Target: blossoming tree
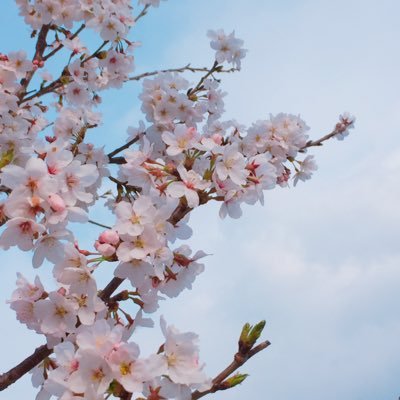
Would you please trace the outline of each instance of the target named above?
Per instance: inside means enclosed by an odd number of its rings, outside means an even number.
[[[207,377],[199,360],[196,334],[181,332],[161,318],[164,342],[155,345],[156,352],[146,357],[140,356],[140,343],[134,342],[137,327],[154,327],[150,314],[158,309],[160,300],[177,296],[191,285],[204,269],[201,259],[207,254],[201,250],[193,252],[186,243],[191,234],[189,220],[191,211],[212,201],[220,202],[220,217],[240,218],[242,204],[263,203],[264,190],[287,186],[292,178],[295,185],[310,178],[316,166],[313,156],[304,154],[312,147],[321,145],[330,138],[344,139],[355,120],[345,112],[331,133],[316,140],[309,140],[308,127],[300,117],[282,113],[254,123],[249,128],[223,119],[225,94],[220,87],[221,75],[239,70],[246,53],[241,40],[221,30],[208,32],[215,55],[210,68],[186,66],[134,75],[134,55],[137,44],[129,39],[129,34],[152,7],[158,7],[161,0],[139,0],[138,13],[129,0],[15,0],[36,44],[31,60],[23,50],[0,55],[0,180],[2,196],[0,218],[3,225],[0,246],[5,250],[15,246],[22,251],[33,253],[32,266],[38,269],[46,259],[52,266],[57,287],[45,288],[38,277],[31,283],[18,273],[17,285],[9,302],[19,321],[45,338],[46,343],[17,365],[0,376],[0,390],[6,389],[30,370],[33,384],[38,390],[37,399],[59,398],[63,400],[82,399],[97,400],[112,397],[124,399],[197,399],[214,392],[230,388],[242,382],[247,376],[236,372],[247,360],[268,346],[269,342],[257,343],[265,323],[243,326],[234,360],[215,378]],[[106,155],[99,139],[91,144],[90,134],[101,122],[101,115],[96,110],[104,90],[118,88],[131,80],[142,81],[141,108],[146,120],[127,130],[126,144],[117,143],[114,150]],[[69,222],[91,223],[106,230],[93,236],[93,248],[81,249]],[[88,216],[90,208],[102,200],[109,210],[109,221],[91,221]],[[113,274],[107,287],[99,288],[96,282],[96,271],[106,264],[112,266]],[[83,42],[82,35],[88,29],[98,34],[98,47],[92,50]],[[51,62],[54,58],[64,66],[58,71]],[[129,289],[118,290],[124,281],[129,282]],[[185,73],[193,73],[194,82],[187,80]],[[113,188],[104,192],[105,182]]]

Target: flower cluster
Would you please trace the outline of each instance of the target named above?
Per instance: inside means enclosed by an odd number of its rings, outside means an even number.
[[[132,9],[130,0],[99,0],[95,1],[87,0],[64,0],[61,2],[57,0],[15,0],[19,6],[21,15],[25,18],[25,22],[34,29],[39,29],[44,25],[48,25],[52,24],[69,29],[71,29],[74,23],[80,21],[84,23],[98,32],[103,40],[114,40],[118,38],[124,38],[129,32],[130,27],[134,25],[134,19],[132,15]]]
[[[45,367],[47,371],[47,379],[44,379],[39,369],[34,371],[35,385],[42,387],[39,397],[46,400],[52,395],[64,400],[82,397],[86,399],[104,399],[104,393],[117,395],[124,391],[137,394],[153,392],[168,391],[169,398],[181,400],[189,400],[193,389],[207,390],[210,386],[210,381],[203,372],[198,360],[197,336],[191,333],[181,333],[173,327],[168,327],[162,319],[162,328],[165,338],[161,351],[146,358],[139,358],[140,350],[137,344],[128,340],[134,330],[127,331],[121,326],[114,326],[109,321],[99,320],[90,327],[82,326],[78,329],[74,343],[66,341],[54,347],[56,359]]]
[[[7,249],[16,245],[21,251],[33,251],[33,267],[38,268],[46,261],[51,264],[57,287],[46,291],[38,277],[32,284],[19,274],[16,288],[9,301],[19,321],[46,338],[48,348],[54,349],[54,357],[45,359],[33,372],[34,385],[41,388],[38,399],[104,399],[105,394],[121,397],[123,392],[140,394],[148,400],[170,399],[189,400],[193,390],[206,390],[211,386],[198,361],[197,335],[181,332],[161,321],[161,327],[165,340],[157,353],[141,359],[139,345],[130,340],[138,326],[151,326],[152,321],[142,315],[153,313],[165,297],[176,297],[185,289],[189,289],[205,267],[199,260],[207,254],[203,250],[193,252],[186,242],[193,232],[189,226],[190,211],[213,200],[221,203],[220,216],[241,217],[243,204],[263,203],[265,190],[288,186],[292,176],[295,184],[310,178],[316,166],[313,156],[304,154],[315,143],[309,140],[307,125],[299,116],[281,113],[255,122],[247,128],[232,120],[224,120],[224,95],[217,74],[239,69],[245,53],[242,40],[221,31],[210,31],[211,46],[215,51],[215,61],[210,70],[187,68],[204,74],[196,84],[182,76],[186,68],[134,77],[135,81],[145,77],[140,98],[145,121],[128,130],[127,143],[108,154],[88,140],[89,135],[101,122],[101,115],[96,110],[102,90],[119,87],[133,77],[135,44],[126,38],[135,21],[129,0],[17,0],[21,13],[37,35],[36,54],[31,62],[23,51],[0,55],[0,219],[4,226],[0,235],[0,248]],[[104,199],[111,221],[102,232],[93,237],[91,250],[81,249],[71,227],[71,222],[89,222],[88,212],[100,199]],[[96,51],[90,51],[79,35],[87,26],[98,32],[102,41]],[[112,266],[114,279],[101,291],[96,282],[96,271],[105,264]],[[343,113],[332,135],[341,140],[353,126],[355,118]],[[66,54],[67,63],[54,79],[48,70],[47,60],[57,54]],[[150,6],[159,7],[160,0],[141,0],[143,17]],[[128,289],[112,295],[123,281],[129,281]],[[82,25],[75,33],[71,31],[78,21]],[[37,89],[28,88],[35,80],[39,81]],[[224,63],[232,64],[233,70],[224,70]]]
[[[247,50],[243,49],[242,47],[244,43],[241,39],[236,38],[234,32],[232,32],[228,35],[222,30],[212,31],[211,29],[208,33],[208,36],[211,40],[211,46],[216,52],[215,61],[221,64],[226,61],[231,64],[238,69],[242,68],[241,67],[241,60],[245,57]]]

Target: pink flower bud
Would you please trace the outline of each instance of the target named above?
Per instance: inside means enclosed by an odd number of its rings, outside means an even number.
[[[52,210],[56,212],[61,212],[65,210],[66,206],[64,201],[60,196],[56,194],[53,194],[48,196],[48,202]]]
[[[116,250],[115,247],[107,243],[101,243],[98,241],[95,242],[95,247],[98,252],[104,257],[110,257],[115,254]]]
[[[213,134],[212,137],[212,139],[216,144],[221,145],[222,141],[222,137],[221,135],[216,133],[217,134]]]
[[[102,243],[106,243],[110,244],[115,245],[119,242],[119,237],[118,233],[112,230],[105,230],[99,237],[99,242]]]
[[[192,138],[196,136],[197,132],[196,128],[192,127],[189,127],[187,131],[188,136]]]

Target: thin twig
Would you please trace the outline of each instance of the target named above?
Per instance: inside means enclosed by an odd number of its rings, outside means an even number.
[[[51,57],[59,51],[65,46],[61,43],[59,46],[54,49],[49,53],[42,58],[43,61],[45,61]],[[71,40],[78,36],[85,27],[87,25],[83,24],[79,27],[79,28],[73,35],[68,38],[71,39]]]
[[[153,76],[157,75],[161,73],[171,72],[175,72],[182,73],[186,71],[189,71],[194,73],[199,72],[209,72],[209,69],[205,67],[191,67],[189,63],[186,66],[178,68],[173,68],[148,72],[128,78],[126,81],[138,81],[144,78]],[[64,85],[60,77],[43,88],[27,97],[23,98],[19,103],[20,104],[24,103],[36,97],[40,97],[45,94],[53,92]],[[234,67],[230,69],[222,69],[213,72],[224,73],[231,73],[237,71]]]
[[[148,72],[131,77],[126,80],[129,81],[138,81],[144,78],[156,75],[163,73],[173,72],[182,73],[186,71],[193,72],[193,73],[200,72],[205,72],[209,73],[210,69],[206,67],[192,67],[188,64],[184,66],[179,68],[174,68],[152,71],[153,72]],[[223,69],[213,72],[229,73],[237,71],[237,69],[233,68],[229,69]]]
[[[47,46],[46,38],[50,28],[50,25],[47,24],[42,26],[39,32],[36,44],[35,53],[31,62],[35,61],[39,62],[43,60],[43,54]],[[32,65],[32,69],[26,73],[25,79],[24,77],[21,82],[21,87],[17,94],[18,98],[21,100],[26,93],[27,88],[35,73],[36,69]]]
[[[81,62],[81,66],[83,66],[86,62],[95,57],[96,57],[109,42],[110,41],[106,40],[89,56]]]
[[[216,60],[211,68],[212,69],[207,69],[207,73],[202,77],[194,89],[190,90],[190,94],[196,93],[197,92],[201,89],[203,84],[205,80],[215,72],[217,71],[218,63]]]
[[[115,155],[128,148],[139,140],[139,134],[138,136],[131,140],[125,144],[119,147],[113,151],[107,154],[108,159],[112,159]]]
[[[332,138],[339,133],[337,131],[336,129],[333,131],[317,140],[313,141],[311,140],[306,143],[300,150],[300,152],[304,152],[307,148],[317,146],[322,146],[324,142]]]
[[[196,400],[208,394],[213,393],[217,391],[222,389],[221,385],[225,379],[226,379],[234,372],[244,364],[252,357],[261,351],[265,349],[270,345],[270,341],[266,341],[261,343],[248,352],[248,354],[244,356],[238,353],[237,352],[231,364],[227,367],[219,374],[212,381],[212,387],[204,392],[196,391],[192,393],[192,400]]]
[[[108,229],[112,229],[111,227],[100,223],[89,219],[88,222],[94,225]]]
[[[141,12],[138,15],[135,19],[134,18],[135,23],[140,19],[146,15],[150,6],[148,3],[147,5],[145,5]]]
[[[20,104],[24,103],[37,97],[41,97],[45,94],[53,92],[57,89],[65,85],[61,82],[61,78],[59,78],[57,79],[33,94],[29,96],[22,99],[19,103]]]

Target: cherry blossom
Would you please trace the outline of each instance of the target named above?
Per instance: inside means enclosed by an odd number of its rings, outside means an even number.
[[[30,61],[23,50],[0,54],[0,179],[1,188],[0,217],[3,226],[0,236],[0,247],[6,250],[13,246],[32,254],[33,268],[51,266],[54,282],[45,288],[38,276],[32,284],[18,273],[17,284],[9,302],[19,321],[45,338],[50,355],[38,359],[32,374],[33,385],[39,389],[37,399],[98,400],[111,395],[122,398],[122,393],[150,400],[174,399],[189,400],[196,391],[208,391],[213,384],[199,359],[198,336],[192,332],[183,333],[161,319],[162,340],[151,354],[141,358],[141,346],[136,341],[136,329],[155,325],[151,316],[160,306],[160,301],[179,296],[182,291],[191,289],[205,266],[200,260],[207,255],[203,250],[193,251],[188,242],[193,233],[190,223],[191,211],[212,201],[220,202],[220,217],[240,218],[243,204],[263,203],[266,191],[308,180],[317,168],[314,156],[304,153],[332,137],[342,140],[354,126],[355,118],[347,113],[342,114],[332,133],[315,142],[309,140],[308,127],[300,116],[282,113],[262,117],[247,127],[235,120],[224,120],[225,104],[220,74],[239,70],[246,53],[242,40],[221,30],[209,31],[210,45],[215,54],[210,69],[190,66],[132,76],[137,60],[137,42],[130,38],[130,32],[138,28],[136,22],[154,7],[159,7],[161,0],[139,0],[139,9],[128,0],[16,0],[21,15],[37,40],[34,57]],[[106,97],[101,93],[112,88],[119,88],[129,80],[141,81],[140,106],[143,118],[127,130],[125,144],[107,154],[101,138],[91,138],[103,119],[98,106]],[[73,222],[89,223],[97,231],[84,242]],[[90,29],[100,43],[95,51],[82,39],[81,31]],[[97,282],[98,277],[107,274],[114,279],[103,290]],[[105,220],[99,222],[89,219],[101,206]],[[203,74],[192,80],[182,74],[187,71]],[[47,62],[53,57],[61,62]],[[225,69],[225,63],[231,64],[231,69]]]

